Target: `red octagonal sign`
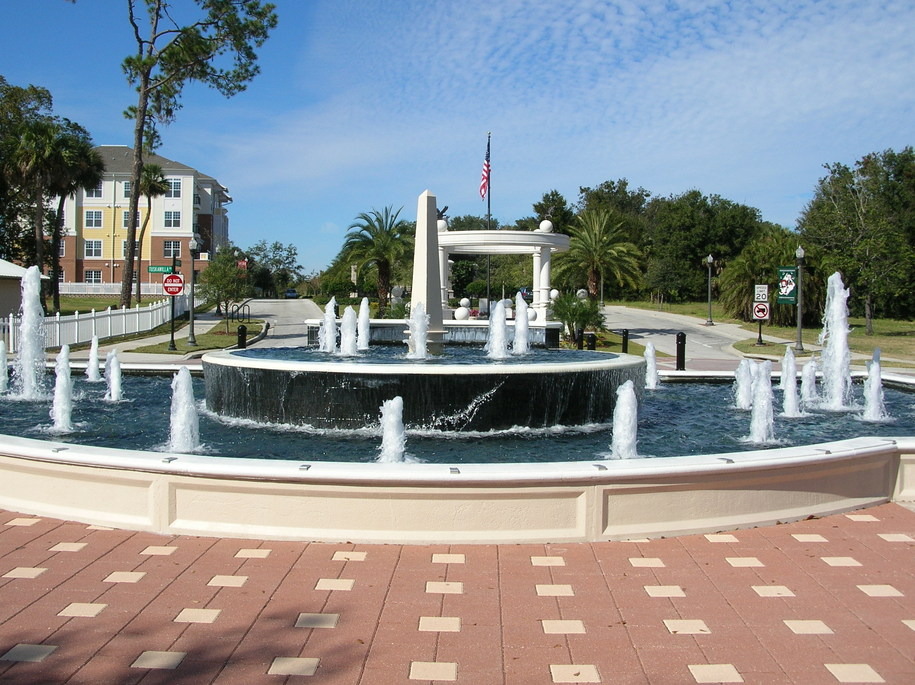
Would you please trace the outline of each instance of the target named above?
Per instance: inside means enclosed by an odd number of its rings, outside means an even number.
[[[166,295],[173,296],[177,296],[183,294],[184,284],[184,279],[182,275],[173,273],[165,276],[163,280],[163,289]]]

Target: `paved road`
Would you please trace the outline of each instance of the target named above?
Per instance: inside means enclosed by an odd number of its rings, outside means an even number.
[[[307,344],[304,323],[305,319],[320,319],[323,315],[321,309],[310,299],[298,299],[296,300],[251,300],[248,304],[250,308],[252,318],[262,319],[270,323],[270,329],[268,335],[262,340],[257,343],[257,347],[276,347],[299,346]]]

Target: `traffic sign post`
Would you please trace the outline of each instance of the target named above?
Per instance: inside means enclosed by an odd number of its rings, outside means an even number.
[[[173,251],[171,272],[163,277],[163,289],[166,294],[171,296],[171,327],[170,342],[167,349],[172,352],[177,350],[174,337],[175,331],[175,298],[183,292],[184,286],[184,280],[181,274],[176,273],[177,267],[179,263],[177,256]]]
[[[768,299],[768,286],[764,284],[756,284],[754,291],[754,301],[752,309],[753,318],[759,322],[758,329],[758,336],[756,346],[764,346],[762,335],[762,322],[769,319],[770,313],[770,307]]]

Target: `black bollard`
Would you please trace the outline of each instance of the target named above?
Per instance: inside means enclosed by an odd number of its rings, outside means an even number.
[[[589,332],[585,334],[586,345],[587,349],[592,351],[596,350],[597,339],[597,335],[593,332]]]
[[[576,348],[579,350],[583,350],[584,346],[584,330],[581,328],[577,328],[575,336]]]
[[[238,326],[237,331],[237,349],[246,349],[246,341],[247,327],[243,324]]]
[[[686,333],[680,332],[676,334],[676,370],[681,371],[685,370]]]
[[[621,351],[625,354],[628,353],[629,339],[629,330],[625,328],[622,332],[622,347]]]

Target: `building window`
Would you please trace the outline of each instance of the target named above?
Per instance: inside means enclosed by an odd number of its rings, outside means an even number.
[[[65,244],[63,240],[60,240],[58,250],[58,257],[62,258],[66,256],[65,253]]]
[[[123,212],[123,227],[128,229],[129,225],[129,214],[130,216],[129,210]],[[137,222],[137,226],[140,226],[140,213],[138,210],[136,214]]]
[[[102,258],[102,240],[85,240],[85,244],[84,257],[89,258]]]
[[[99,210],[86,210],[85,215],[84,228],[102,228],[102,212]]]
[[[123,181],[123,198],[130,198],[131,195],[132,181]]]
[[[201,203],[201,196],[197,193],[195,193],[193,199],[194,206],[200,207]]]
[[[165,195],[166,198],[181,198],[181,179],[167,179],[167,181],[169,188]]]
[[[164,258],[180,258],[181,254],[181,245],[180,241],[170,240],[164,240]]]
[[[169,228],[180,228],[181,224],[180,211],[164,211],[164,227]]]
[[[127,250],[128,240],[122,240],[122,257],[125,258],[127,257]],[[134,254],[136,255],[139,248],[139,241],[134,241]]]
[[[64,271],[63,269],[59,269],[58,272],[58,282],[62,283],[65,282]]]
[[[85,198],[102,198],[102,183],[100,180],[95,188],[85,190]]]
[[[86,270],[85,273],[84,282],[88,284],[98,284],[102,283],[102,274],[101,270]]]

